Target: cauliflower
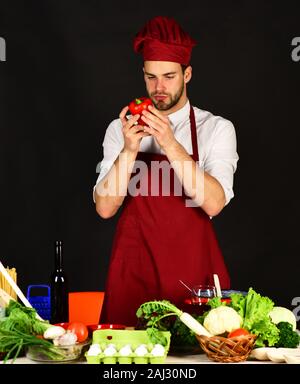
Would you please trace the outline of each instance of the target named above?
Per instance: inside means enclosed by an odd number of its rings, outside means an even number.
[[[225,306],[221,306],[211,310],[205,318],[204,323],[204,327],[213,335],[218,335],[222,334],[226,332],[230,332],[241,327],[242,323],[242,317],[232,308]]]
[[[291,324],[293,328],[294,332],[296,329],[297,321],[296,317],[292,311],[284,307],[274,306],[269,315],[271,319],[274,324],[277,324],[281,322],[287,322]]]

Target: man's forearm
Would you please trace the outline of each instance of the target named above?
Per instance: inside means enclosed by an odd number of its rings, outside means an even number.
[[[108,174],[96,185],[95,195],[96,209],[99,215],[104,218],[108,218],[114,215],[122,204],[127,193],[127,189],[136,157],[137,153],[128,151],[123,148]]]
[[[166,155],[183,187],[186,194],[210,216],[215,216],[222,210],[225,204],[225,196],[224,191],[220,183],[216,179],[200,168],[186,151],[182,145],[177,142],[172,146],[166,149],[165,148]]]

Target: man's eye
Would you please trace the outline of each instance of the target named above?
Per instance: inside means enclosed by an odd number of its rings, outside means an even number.
[[[153,76],[150,76],[146,77],[150,80],[155,78]]]
[[[167,79],[172,79],[176,76],[166,76]]]

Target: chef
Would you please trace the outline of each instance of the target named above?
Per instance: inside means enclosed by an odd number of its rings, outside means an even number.
[[[122,205],[122,210],[115,233],[105,291],[105,298],[100,322],[120,323],[133,327],[137,322],[136,310],[144,301],[166,299],[181,308],[188,291],[179,283],[179,279],[190,285],[213,283],[213,274],[218,274],[222,288],[230,288],[230,280],[212,223],[212,218],[221,212],[233,196],[233,176],[237,166],[236,137],[233,124],[228,120],[192,105],[187,95],[187,85],[192,77],[192,68],[190,64],[192,50],[196,43],[174,19],[158,16],[148,21],[135,37],[133,43],[134,51],[143,56],[143,73],[147,92],[154,105],[139,115],[128,116],[128,107],[123,107],[118,119],[113,120],[107,128],[103,144],[103,158],[98,179],[94,188],[94,197],[97,213],[104,219],[112,217]],[[153,170],[160,166],[159,178]],[[140,117],[144,124],[136,124]],[[178,181],[182,192],[178,193]]]

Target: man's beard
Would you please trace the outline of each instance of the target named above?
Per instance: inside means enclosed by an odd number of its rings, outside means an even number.
[[[154,97],[160,95],[156,92],[153,92],[150,96],[156,108],[161,111],[165,111],[170,109],[177,104],[181,97],[183,93],[184,89],[184,82],[183,82],[181,87],[177,93],[173,96],[172,95],[167,93],[163,93],[163,95],[165,95],[169,97],[171,102],[167,103],[164,101],[156,101]]]

